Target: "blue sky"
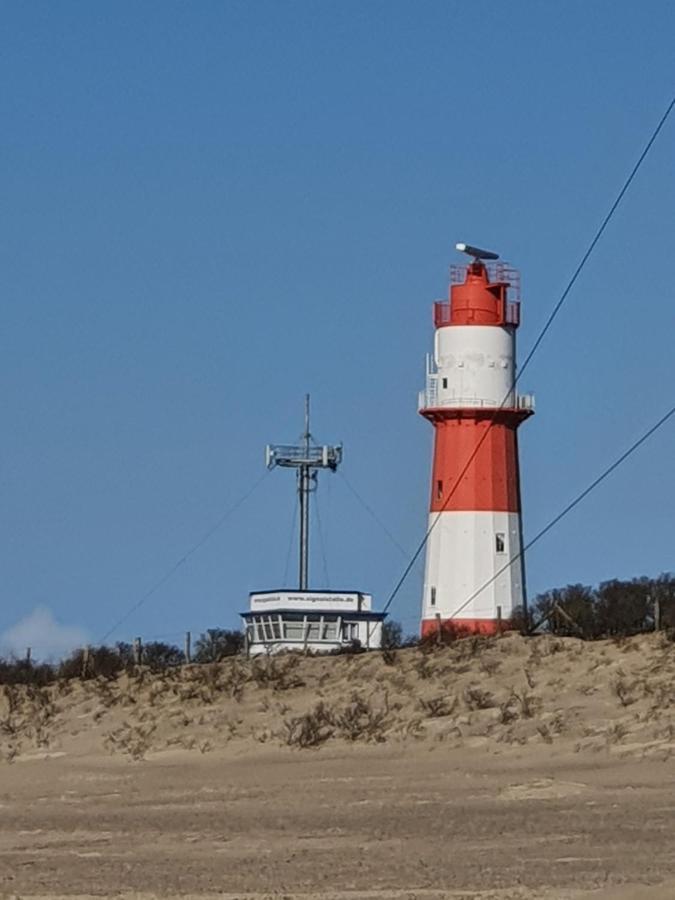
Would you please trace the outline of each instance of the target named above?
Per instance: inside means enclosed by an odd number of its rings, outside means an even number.
[[[528,350],[675,87],[675,9],[667,2],[464,3],[442,2],[2,2],[1,173],[0,476],[1,633],[29,621],[56,621],[96,640],[184,554],[264,471],[264,445],[296,439],[301,427],[303,393],[312,392],[316,439],[345,442],[344,474],[404,547],[412,550],[424,534],[432,431],[415,411],[431,337],[430,304],[444,293],[457,239],[493,247],[523,272],[521,356]],[[532,535],[672,404],[674,121],[670,121],[521,384],[537,395],[537,415],[521,429],[525,532]],[[672,567],[673,425],[669,425],[533,551],[527,561],[530,593],[569,582],[658,573]],[[234,626],[249,590],[279,586],[285,573],[294,498],[293,476],[278,469],[267,477],[249,500],[112,638],[168,636],[216,625]],[[363,588],[383,604],[406,563],[404,556],[335,475],[322,478],[318,500],[330,586]],[[409,631],[416,629],[421,579],[416,568],[391,609]],[[326,585],[317,536],[312,564],[317,588]]]

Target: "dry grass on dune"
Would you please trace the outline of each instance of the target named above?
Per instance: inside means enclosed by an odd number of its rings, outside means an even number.
[[[43,755],[122,754],[133,761],[177,749],[205,753],[226,747],[243,750],[252,743],[305,749],[325,747],[340,742],[423,742],[506,753],[530,743],[551,745],[551,751],[599,752],[667,760],[675,748],[675,706],[672,686],[675,673],[675,645],[660,634],[592,643],[546,636],[526,638],[510,633],[500,638],[468,638],[440,648],[412,648],[388,652],[326,657],[281,656],[255,660],[229,659],[219,664],[189,666],[154,675],[145,670],[113,680],[65,681],[45,687],[3,685],[0,689],[0,760],[6,763]]]

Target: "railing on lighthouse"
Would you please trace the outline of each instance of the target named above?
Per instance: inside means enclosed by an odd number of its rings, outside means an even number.
[[[435,370],[434,362],[430,354],[427,354],[426,363],[426,379],[425,388],[418,393],[418,411],[447,408],[505,408],[525,410],[535,412],[535,396],[530,393],[519,394],[514,390],[513,395],[506,398],[502,397],[489,399],[473,397],[441,396],[438,389],[439,376]]]

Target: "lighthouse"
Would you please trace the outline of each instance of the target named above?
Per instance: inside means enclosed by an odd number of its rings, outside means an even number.
[[[426,637],[444,632],[489,634],[497,632],[509,620],[515,608],[524,604],[525,567],[520,553],[522,545],[520,482],[517,429],[534,412],[533,396],[516,393],[516,333],[520,320],[519,273],[498,260],[497,254],[459,243],[457,249],[469,254],[472,262],[452,269],[449,300],[436,302],[433,309],[435,330],[433,356],[427,356],[426,387],[420,394],[419,411],[434,427],[434,439],[429,522],[423,594],[421,634]]]

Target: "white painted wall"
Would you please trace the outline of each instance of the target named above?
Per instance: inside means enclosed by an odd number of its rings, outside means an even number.
[[[518,560],[458,613],[457,609],[504,566],[522,548],[518,513],[494,512],[450,512],[430,513],[429,528],[440,515],[428,539],[425,570],[423,602],[423,618],[432,618],[439,614],[442,618],[473,619],[495,619],[500,605],[503,619],[509,618],[513,608],[523,603],[523,570],[522,559]],[[498,533],[504,535],[505,545],[504,552],[496,552],[496,537]],[[431,605],[431,587],[436,587],[436,603]]]
[[[357,621],[356,626],[356,638],[364,649],[380,649],[382,644],[382,621],[375,622]],[[257,655],[274,653],[291,650],[301,652],[306,648],[303,641],[282,640],[263,642],[257,640],[249,644],[249,655]],[[325,653],[348,646],[348,643],[341,639],[332,641],[308,641],[306,647],[308,651],[319,653]]]
[[[310,610],[318,612],[326,611],[346,613],[350,610],[357,611],[370,611],[372,607],[372,595],[361,592],[347,592],[282,590],[271,592],[253,592],[249,594],[249,607],[250,611],[268,612],[277,611],[281,609],[295,609]]]
[[[468,325],[442,327],[435,330],[434,359],[438,372],[438,406],[457,399],[481,401],[487,405],[497,406],[502,403],[507,393],[513,390],[515,374],[515,329],[510,326],[480,326]],[[513,405],[513,397],[510,402],[505,405]]]

